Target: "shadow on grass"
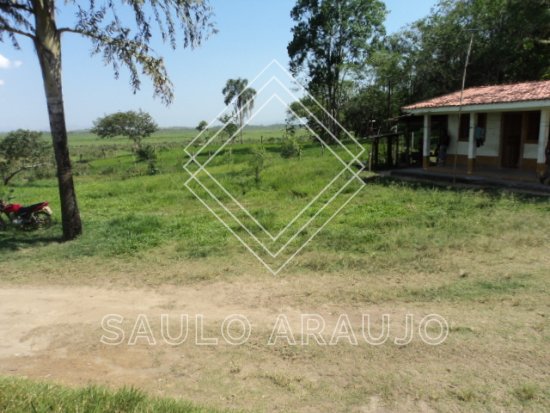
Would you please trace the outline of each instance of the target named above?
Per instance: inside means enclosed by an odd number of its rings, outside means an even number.
[[[62,240],[60,236],[55,236],[48,233],[41,233],[37,231],[31,232],[24,232],[11,229],[0,231],[0,252],[9,251],[15,251],[27,247],[34,247],[47,245],[53,243],[60,243]]]
[[[423,181],[405,180],[388,176],[373,175],[362,178],[366,185],[374,184],[389,187],[397,187],[397,186],[414,190],[427,190],[434,189],[456,193],[465,193],[482,192],[493,200],[501,199],[503,194],[508,194],[513,193],[515,199],[521,202],[532,203],[550,203],[550,198],[548,194],[542,194],[519,192],[511,188],[504,186],[500,187],[493,185],[484,186],[484,185],[453,184],[449,182],[439,181]]]

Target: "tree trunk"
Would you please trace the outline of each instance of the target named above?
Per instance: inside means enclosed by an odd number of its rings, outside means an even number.
[[[35,9],[36,31],[35,46],[40,64],[47,103],[51,134],[56,163],[61,207],[63,234],[63,240],[73,240],[82,233],[82,226],[77,202],[72,173],[72,168],[69,153],[62,92],[61,63],[61,53],[60,34],[57,29],[55,21],[55,8],[53,0],[33,0]]]
[[[337,123],[339,116],[339,103],[338,101],[339,97],[339,93],[340,71],[338,65],[339,64],[335,64],[333,70],[332,65],[329,65],[329,70],[330,76],[328,92],[329,96],[329,107],[328,109],[330,114],[329,123],[328,127],[332,135],[330,138],[329,142],[334,143],[338,142],[340,138],[340,129]]]
[[[242,144],[244,143],[243,136],[243,126],[244,122],[242,109],[239,114],[240,133],[240,143]]]
[[[391,90],[392,87],[391,80],[388,80],[388,84],[387,103],[387,118],[388,120],[391,119],[392,115],[392,106],[391,101],[392,103]]]

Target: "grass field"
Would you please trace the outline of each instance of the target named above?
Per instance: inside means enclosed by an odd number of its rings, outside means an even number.
[[[92,386],[77,390],[44,383],[35,383],[27,380],[0,378],[0,409],[4,412],[19,412],[23,413],[30,412],[79,412],[83,413],[100,412],[114,412],[137,413],[155,412],[166,413],[215,413],[220,411],[198,407],[188,403],[165,399],[156,399],[148,397],[138,390],[131,388],[124,388],[114,392],[103,388]]]
[[[224,311],[250,313],[259,334],[247,345],[207,350],[190,346],[178,351],[163,346],[113,350],[98,349],[97,334],[99,322],[86,324],[87,333],[66,342],[61,339],[68,322],[56,322],[57,335],[33,328],[37,337],[49,337],[45,351],[23,360],[6,357],[0,364],[13,367],[14,374],[42,379],[47,373],[54,380],[73,385],[97,383],[115,387],[130,383],[156,395],[182,396],[202,405],[266,411],[523,411],[550,410],[549,343],[550,290],[548,244],[550,240],[550,203],[547,198],[527,197],[500,191],[441,188],[370,179],[361,191],[276,278],[272,275],[186,190],[183,148],[195,134],[194,130],[162,132],[150,140],[157,148],[156,174],[151,175],[148,162],[136,163],[126,140],[104,141],[82,133],[71,137],[77,187],[85,234],[75,242],[59,244],[60,224],[41,232],[27,233],[11,230],[0,233],[1,284],[7,289],[91,288],[109,295],[116,291],[142,291],[143,299],[151,293],[163,295],[148,308],[156,315],[160,307],[174,311],[194,304],[212,315],[212,330]],[[304,139],[302,158],[282,159],[279,153],[281,130],[248,131],[244,143],[224,148],[207,169],[269,231],[278,231],[343,168],[329,152]],[[282,312],[297,316],[302,312],[323,314],[334,321],[335,314],[350,313],[354,327],[363,311],[378,315],[390,312],[401,324],[405,314],[442,314],[449,322],[451,334],[443,346],[431,347],[414,342],[409,345],[311,347],[264,346],[275,314]],[[36,177],[23,177],[14,182],[13,194],[20,203],[50,200],[56,216],[60,217],[55,179],[46,172]],[[95,369],[76,375],[67,371],[73,359],[92,361],[100,356],[108,360],[149,360],[154,369],[142,367],[140,379],[131,379],[120,366],[112,376]],[[24,411],[24,388],[29,385],[36,394],[46,394],[43,386],[3,379],[0,383],[0,409],[10,393],[14,411]],[[250,164],[260,139],[265,149],[265,163],[258,183]],[[84,403],[93,390],[67,391],[67,400]],[[214,144],[197,155],[202,162],[219,148]],[[119,396],[99,392],[107,406]],[[162,381],[162,385],[147,379],[146,373]],[[3,367],[0,374],[12,374],[9,367]],[[344,148],[334,148],[337,153],[345,157]],[[65,391],[55,386],[52,395]]]

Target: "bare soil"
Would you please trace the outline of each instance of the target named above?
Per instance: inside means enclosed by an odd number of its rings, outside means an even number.
[[[154,288],[107,286],[63,286],[22,285],[0,287],[0,375],[15,375],[73,385],[99,384],[116,387],[132,385],[156,395],[179,397],[214,407],[278,412],[289,411],[309,412],[472,411],[545,411],[548,407],[550,359],[548,355],[548,329],[549,303],[527,294],[502,295],[496,300],[426,302],[410,300],[364,300],[365,292],[377,286],[373,280],[331,274],[315,276],[253,279],[249,277],[196,283],[182,286],[164,285]],[[291,346],[280,340],[272,347],[268,342],[279,314],[285,314],[298,342],[300,338],[300,316],[304,313],[321,314],[327,321],[324,335],[328,341],[340,315],[347,314],[358,340],[357,346],[341,339],[334,347],[315,344]],[[439,346],[430,346],[421,341],[417,328],[422,317],[432,313],[440,314],[449,321],[450,331],[447,340]],[[244,314],[252,324],[251,335],[245,344],[235,346],[227,343],[220,332],[223,321],[230,314]],[[185,343],[173,346],[162,341],[161,314],[169,314],[175,322],[180,314],[189,314],[189,333]],[[381,314],[390,314],[390,340],[381,346],[368,345],[361,336],[362,314],[369,314],[375,324],[373,335],[380,331]],[[117,345],[103,344],[101,322],[108,313],[123,316],[124,343]],[[146,315],[156,342],[152,344],[142,337],[133,345],[128,345],[139,314]],[[391,341],[404,334],[406,314],[413,314],[415,327],[412,343],[400,347]],[[196,314],[204,316],[204,337],[219,339],[216,346],[195,344]],[[413,279],[420,281],[429,275],[417,274]]]

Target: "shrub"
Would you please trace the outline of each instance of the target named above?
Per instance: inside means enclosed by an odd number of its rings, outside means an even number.
[[[136,150],[135,154],[138,162],[144,162],[146,161],[151,162],[156,160],[156,152],[155,148],[151,145],[143,145]]]
[[[281,157],[288,159],[294,157],[301,157],[302,148],[299,142],[293,137],[290,137],[283,140],[281,144],[281,152],[280,150]]]
[[[155,161],[151,160],[148,164],[148,174],[152,176],[152,175],[156,175],[160,172],[156,165]]]
[[[252,157],[249,162],[249,165],[252,167],[255,178],[255,182],[258,183],[260,182],[261,178],[260,174],[264,167],[266,153],[263,147],[254,148],[252,153]]]

